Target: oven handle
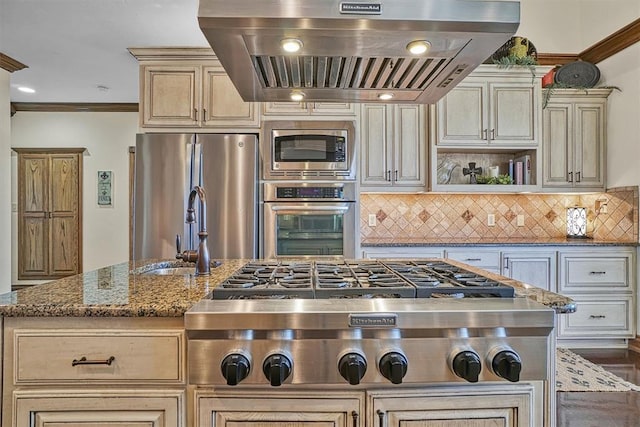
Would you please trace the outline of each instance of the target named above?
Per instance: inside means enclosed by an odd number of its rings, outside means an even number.
[[[307,206],[289,205],[279,205],[275,206],[271,206],[270,209],[273,211],[334,211],[345,212],[349,210],[352,206],[315,206],[311,207]]]

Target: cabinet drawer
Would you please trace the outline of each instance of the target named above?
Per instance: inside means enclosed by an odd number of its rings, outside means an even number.
[[[627,254],[617,255],[613,256],[609,254],[601,256],[582,256],[561,254],[561,270],[559,288],[560,291],[574,292],[581,290],[594,290],[598,291],[605,290],[629,290],[632,280],[632,254]]]
[[[152,331],[138,332],[129,330],[51,331],[18,329],[14,333],[14,380],[16,384],[36,383],[101,382],[151,382],[174,383],[184,381],[183,368],[184,340],[182,331]]]
[[[479,248],[474,251],[464,250],[446,250],[446,256],[447,258],[462,262],[477,267],[481,267],[490,271],[500,272],[500,262],[501,258],[500,251],[483,250]]]
[[[632,298],[631,296],[622,296],[613,298],[605,296],[575,297],[577,312],[570,314],[559,315],[559,337],[584,337],[588,338],[604,336],[609,337],[632,337],[633,328]]]

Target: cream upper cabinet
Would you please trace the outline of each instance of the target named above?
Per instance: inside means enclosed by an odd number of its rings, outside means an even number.
[[[360,177],[361,187],[367,191],[373,190],[424,191],[426,183],[427,145],[426,114],[425,107],[421,105],[399,104],[363,104],[361,108],[360,137]]]
[[[348,103],[344,102],[340,103],[324,102],[263,102],[263,116],[314,116],[315,119],[318,116],[355,116],[356,112],[356,104]]]
[[[242,99],[224,70],[209,48],[137,48],[129,50],[140,62],[140,125],[144,128],[210,128],[214,129],[225,128],[260,128],[260,109],[258,103],[246,102]]]
[[[591,89],[587,91],[570,89],[555,89],[543,111],[544,134],[543,139],[543,187],[583,190],[605,190],[606,142],[606,101],[612,89]]]
[[[500,70],[495,66],[480,66],[436,104],[437,146],[465,147],[499,146],[510,147],[536,147],[541,139],[541,95],[540,82],[541,72],[534,77],[528,68],[517,70]]]

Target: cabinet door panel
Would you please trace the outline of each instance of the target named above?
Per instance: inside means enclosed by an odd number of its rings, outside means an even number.
[[[554,291],[557,289],[556,284],[556,272],[557,268],[555,252],[539,253],[515,252],[505,252],[503,255],[503,275],[522,282],[547,290]]]
[[[575,110],[576,133],[575,166],[574,180],[576,186],[586,186],[588,187],[604,185],[604,173],[603,168],[606,163],[604,159],[604,121],[603,106],[595,104],[578,104]]]
[[[40,213],[48,211],[48,182],[47,178],[48,164],[48,158],[44,156],[23,155],[20,163],[21,169],[21,177],[24,183],[24,192],[20,195],[23,197],[21,205],[24,213]]]
[[[68,412],[36,412],[34,418],[34,427],[85,427],[89,426],[100,427],[164,427],[164,416],[161,412],[141,411],[131,413],[126,411],[119,412],[88,411]]]
[[[425,149],[426,145],[425,138],[425,128],[424,111],[423,107],[411,105],[397,105],[394,112],[395,118],[394,122],[396,125],[394,141],[395,143],[394,164],[393,178],[396,185],[425,185],[425,172],[426,156]]]
[[[391,168],[388,162],[390,155],[391,136],[387,116],[387,109],[385,105],[363,105],[362,109],[361,132],[362,143],[361,144],[361,183],[364,185],[374,185],[391,186],[391,181],[386,179]]]
[[[197,109],[200,104],[198,81],[200,81],[200,68],[196,66],[175,66],[171,67],[165,66],[148,66],[144,68],[143,108],[144,108],[142,125],[159,126],[193,126],[198,124],[199,116]]]
[[[78,261],[78,230],[76,217],[73,215],[64,217],[60,216],[51,218],[49,222],[50,230],[49,251],[50,257],[49,262],[51,275],[69,275],[76,274],[78,270],[77,259]]]
[[[456,145],[473,143],[484,144],[488,142],[486,138],[487,120],[485,113],[486,93],[486,84],[473,85],[461,84],[449,92],[438,104],[438,145]]]
[[[544,173],[543,186],[566,187],[571,187],[568,177],[569,172],[573,172],[573,163],[569,164],[573,158],[573,132],[572,109],[571,104],[549,104],[545,109],[543,115],[543,154],[544,158],[543,169]]]
[[[535,121],[538,116],[535,110],[535,95],[533,86],[529,87],[522,87],[521,83],[520,85],[509,86],[498,84],[490,84],[491,92],[492,120],[489,131],[491,141],[496,143],[525,144],[533,144],[537,143],[537,136],[535,133]]]
[[[231,81],[222,68],[213,67],[204,69],[205,78],[203,90],[204,94],[204,109],[203,113],[205,126],[216,126],[220,127],[241,126],[252,126],[259,127],[259,116],[256,114],[257,110],[254,103],[244,101],[239,94]]]
[[[19,277],[30,278],[34,276],[46,276],[48,273],[48,233],[47,220],[42,214],[40,217],[26,216],[21,219],[20,224],[20,229],[19,249],[20,253],[19,266]]]
[[[68,213],[74,214],[78,209],[77,203],[78,201],[78,155],[52,155],[51,160],[51,172],[50,176],[51,186],[51,214]]]

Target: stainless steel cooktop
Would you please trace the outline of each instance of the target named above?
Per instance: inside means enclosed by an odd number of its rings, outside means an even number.
[[[296,298],[313,299],[348,298],[453,298],[486,297],[510,298],[514,297],[514,288],[505,284],[440,260],[426,260],[397,260],[387,261],[363,260],[325,261],[290,261],[274,260],[249,262],[216,287],[212,294],[212,299],[292,299]]]

